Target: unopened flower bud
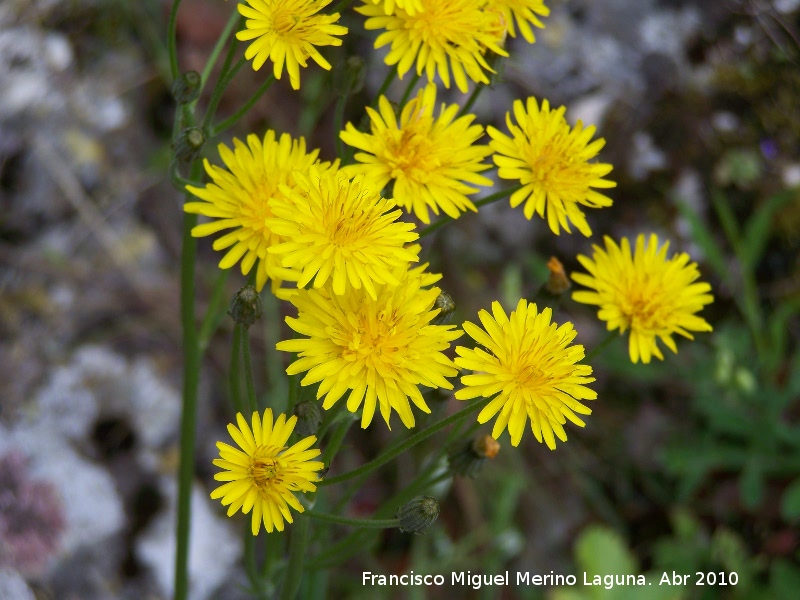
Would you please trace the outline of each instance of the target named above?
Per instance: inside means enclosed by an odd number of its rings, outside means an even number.
[[[177,104],[181,105],[189,103],[197,99],[200,93],[201,75],[195,71],[187,71],[179,76],[173,83],[171,90],[173,96]]]
[[[262,310],[261,297],[253,285],[247,285],[239,290],[233,297],[228,313],[236,323],[241,325],[245,328],[249,328],[262,314]]]
[[[348,96],[356,94],[363,89],[365,78],[365,66],[363,58],[359,56],[350,56],[344,62],[337,65],[333,73],[333,87],[335,92],[341,96]]]
[[[431,322],[432,324],[439,325],[444,325],[449,323],[452,315],[456,308],[454,300],[450,294],[441,290],[439,295],[435,301],[433,308],[437,308],[441,309],[439,313]]]
[[[295,427],[295,432],[304,438],[316,434],[322,421],[322,417],[318,402],[306,400],[295,405],[293,413],[299,418]]]
[[[570,289],[570,284],[569,280],[562,264],[556,257],[551,257],[547,264],[550,274],[548,281],[544,285],[546,291],[555,296],[560,296]]]
[[[435,498],[428,496],[420,496],[407,503],[398,509],[397,518],[400,523],[400,530],[404,532],[419,534],[424,534],[427,528],[435,522],[438,517],[440,511],[438,502]]]
[[[487,459],[492,459],[499,453],[500,445],[496,440],[489,435],[483,435],[465,443],[461,448],[449,456],[450,467],[453,472],[463,476],[473,478],[477,477]]]
[[[205,142],[205,135],[202,129],[195,127],[182,130],[173,144],[173,148],[177,159],[183,162],[191,162],[199,156]]]

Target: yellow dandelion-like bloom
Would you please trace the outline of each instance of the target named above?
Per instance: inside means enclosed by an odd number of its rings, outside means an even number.
[[[652,355],[663,361],[663,356],[657,344],[659,338],[674,354],[678,351],[671,334],[678,334],[693,340],[692,332],[712,331],[711,325],[695,314],[713,301],[710,284],[697,281],[700,276],[697,266],[686,253],[676,254],[667,260],[668,240],[660,248],[658,237],[652,233],[647,241],[642,233],[636,240],[635,250],[632,255],[630,241],[623,237],[619,246],[609,237],[604,236],[605,250],[593,244],[593,258],[579,255],[578,259],[588,273],[571,273],[572,280],[594,291],[576,291],[571,295],[575,301],[599,306],[598,318],[607,322],[608,331],[619,329],[622,334],[630,327],[629,352],[631,361],[649,363]]]
[[[402,79],[416,61],[416,71],[420,76],[424,72],[430,82],[438,74],[446,88],[450,87],[450,70],[458,90],[464,93],[468,92],[467,76],[475,82],[489,84],[485,71],[494,72],[483,55],[488,50],[502,56],[509,55],[500,45],[493,20],[487,17],[481,2],[473,0],[421,0],[422,10],[411,13],[397,6],[392,15],[387,15],[383,7],[374,5],[370,0],[364,0],[364,4],[355,10],[368,17],[364,27],[368,30],[386,29],[376,38],[375,49],[391,44],[391,50],[384,60],[387,65],[397,65],[398,75]]]
[[[589,142],[595,131],[595,126],[584,127],[580,120],[572,130],[564,117],[565,106],[552,112],[548,101],[544,100],[540,109],[534,97],[528,97],[526,106],[519,100],[514,101],[513,110],[517,125],[513,124],[509,112],[505,117],[511,137],[490,126],[486,130],[492,138],[491,147],[495,152],[494,159],[500,178],[520,181],[522,188],[511,195],[510,203],[513,208],[525,201],[524,214],[529,221],[535,212],[544,219],[546,213],[548,225],[556,235],[562,228],[571,234],[570,222],[586,237],[591,236],[591,230],[579,205],[593,208],[610,207],[613,200],[591,188],[613,188],[617,183],[602,178],[612,170],[612,165],[605,163],[590,163],[606,142],[602,138]]]
[[[318,14],[320,10],[330,4],[331,0],[247,0],[247,4],[238,4],[238,11],[246,18],[245,29],[235,34],[239,41],[253,40],[245,51],[245,58],[252,61],[253,70],[259,70],[268,58],[272,61],[275,79],[280,79],[285,64],[293,90],[300,88],[300,67],[307,67],[307,59],[312,58],[318,65],[327,70],[331,70],[331,66],[316,48],[322,46],[341,46],[342,40],[334,36],[346,35],[348,28],[335,24],[340,18],[339,12],[331,15]]]
[[[396,6],[404,10],[411,15],[423,10],[422,0],[371,0],[372,3],[383,7],[386,15],[390,15],[394,13]]]
[[[204,187],[189,186],[185,188],[200,200],[184,204],[184,211],[206,216],[214,220],[194,227],[191,235],[198,237],[212,235],[227,229],[233,229],[213,242],[214,250],[228,250],[219,263],[219,268],[228,269],[241,260],[241,273],[246,276],[257,262],[256,287],[260,292],[269,277],[273,282],[273,291],[277,291],[282,280],[293,281],[297,279],[296,273],[281,267],[279,257],[268,254],[267,248],[283,240],[266,226],[265,219],[272,216],[268,203],[271,198],[284,196],[278,186],[294,188],[292,173],[297,170],[306,171],[314,164],[322,171],[338,168],[338,160],[334,163],[317,161],[319,150],[307,152],[304,138],[294,140],[287,134],[282,134],[277,141],[275,131],[269,130],[262,140],[252,134],[247,137],[247,145],[234,137],[232,150],[222,143],[217,148],[227,169],[211,165],[208,160],[204,161],[206,171],[212,181]]]
[[[593,381],[591,366],[578,364],[584,357],[584,347],[570,344],[577,334],[571,322],[559,326],[551,321],[552,312],[549,307],[538,313],[536,305],[522,299],[508,317],[498,302],[492,302],[492,315],[483,309],[478,313],[484,329],[466,321],[462,327],[482,348],[470,349],[458,346],[455,362],[459,368],[473,370],[476,374],[461,376],[461,382],[466,386],[454,394],[458,400],[497,396],[478,414],[478,423],[485,423],[499,412],[491,435],[497,440],[507,426],[513,447],[519,445],[527,419],[538,442],[544,441],[551,450],[556,448],[555,436],[562,441],[568,440],[563,425],[568,420],[582,428],[585,424],[575,413],[591,415],[591,410],[579,401],[596,399],[597,393],[585,386]]]
[[[418,386],[452,389],[452,385],[446,378],[455,376],[458,372],[452,361],[444,354],[451,342],[463,334],[452,325],[436,325],[430,323],[441,310],[433,307],[441,290],[427,287],[441,276],[424,273],[423,266],[396,275],[398,285],[377,285],[374,299],[362,290],[351,288],[343,295],[332,294],[327,286],[319,290],[301,290],[290,300],[298,309],[298,317],[285,319],[293,330],[308,337],[283,341],[276,345],[279,350],[298,353],[298,358],[286,371],[291,375],[308,371],[301,382],[303,386],[318,383],[317,399],[324,397],[323,408],[328,410],[350,389],[346,407],[351,413],[363,406],[361,425],[363,429],[371,423],[377,406],[389,427],[391,411],[396,411],[407,429],[416,424],[409,400],[423,412],[430,412]]]
[[[267,532],[284,531],[284,520],[289,523],[294,522],[289,507],[301,513],[305,510],[292,492],[315,492],[318,473],[324,466],[322,462],[310,460],[320,455],[320,449],[309,449],[316,441],[316,436],[308,436],[287,449],[286,444],[297,422],[296,415],[288,419],[282,413],[274,422],[271,408],[266,408],[262,418],[257,411],[252,414],[252,430],[241,413],[236,414],[238,427],[230,423],[227,430],[239,449],[223,442],[216,442],[221,458],[213,460],[213,464],[224,470],[214,475],[214,480],[226,482],[210,493],[212,499],[221,499],[222,504],[229,507],[227,513],[229,517],[241,509],[244,515],[252,511],[251,524],[253,535],[257,535],[262,522]]]
[[[549,16],[550,10],[545,4],[543,0],[487,0],[485,11],[499,13],[509,35],[516,37],[517,27],[524,39],[531,44],[535,42],[535,35],[531,26],[542,29],[544,25],[539,18]]]
[[[429,209],[438,215],[440,209],[454,219],[467,210],[478,211],[466,195],[479,191],[468,184],[489,186],[493,181],[477,173],[491,166],[480,162],[492,152],[488,146],[474,144],[484,134],[481,125],[473,125],[474,115],[457,116],[459,105],[441,105],[438,118],[434,114],[436,99],[436,87],[429,83],[402,110],[399,125],[391,105],[384,95],[379,98],[379,113],[368,106],[367,111],[371,121],[371,134],[359,132],[350,122],[340,134],[341,139],[349,145],[364,151],[355,154],[355,159],[361,163],[343,167],[348,174],[364,174],[381,189],[393,180],[393,200],[410,212],[412,211],[423,223],[430,223]]]
[[[408,263],[418,261],[418,252],[403,245],[417,239],[413,224],[397,221],[401,213],[392,200],[382,198],[373,184],[365,184],[362,177],[350,179],[340,172],[319,173],[312,169],[308,176],[297,171],[294,176],[299,189],[281,186],[284,196],[271,199],[270,208],[275,216],[266,220],[267,227],[287,240],[268,248],[269,254],[280,255],[283,267],[299,271],[297,286],[303,288],[314,278],[314,288],[320,288],[331,278],[333,293],[343,295],[349,286],[358,289],[364,288],[371,298],[376,298],[376,285],[387,283],[398,284],[393,272],[398,266],[406,270]]]

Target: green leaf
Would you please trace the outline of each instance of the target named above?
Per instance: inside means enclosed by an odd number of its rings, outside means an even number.
[[[743,503],[746,508],[751,509],[756,508],[760,503],[763,496],[764,487],[763,476],[763,467],[760,460],[754,458],[746,461],[740,480],[740,491]]]
[[[798,192],[794,190],[789,190],[777,194],[769,198],[754,214],[747,224],[744,234],[741,260],[745,269],[750,270],[755,268],[762,255],[770,234],[775,214],[786,204],[797,198]]]
[[[700,215],[691,207],[686,203],[681,200],[678,204],[678,209],[681,214],[689,223],[692,233],[692,239],[700,246],[707,261],[721,279],[727,280],[729,273],[723,251],[718,243],[716,242],[713,234],[703,221]]]
[[[604,526],[591,526],[583,531],[576,545],[576,560],[590,578],[595,575],[616,574],[634,574],[638,572],[638,566],[635,559],[618,533]]]
[[[797,478],[790,484],[783,494],[781,502],[781,515],[785,521],[794,521],[800,518],[800,478]]]

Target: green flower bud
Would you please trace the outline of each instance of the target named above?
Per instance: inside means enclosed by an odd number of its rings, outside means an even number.
[[[400,523],[400,531],[417,534],[424,534],[425,530],[437,520],[440,510],[438,501],[434,498],[429,496],[420,496],[407,503],[398,509],[397,518]]]
[[[195,71],[189,71],[180,75],[173,83],[171,90],[173,96],[177,104],[181,105],[189,103],[197,99],[200,93],[201,77],[199,73]]]
[[[333,73],[333,87],[335,92],[341,96],[348,96],[356,94],[363,89],[365,78],[365,67],[363,58],[359,56],[350,56],[344,62],[337,65]]]
[[[173,144],[173,148],[176,158],[183,162],[191,162],[199,156],[205,142],[205,135],[202,129],[195,127],[182,130]]]
[[[454,300],[450,294],[444,291],[441,291],[435,302],[433,308],[438,308],[442,310],[439,313],[431,322],[432,324],[439,325],[444,325],[449,323],[452,315],[456,307]]]
[[[228,313],[236,323],[248,328],[261,317],[262,311],[261,297],[253,285],[247,285],[239,290],[233,297]]]
[[[297,404],[294,408],[294,414],[299,418],[295,427],[295,431],[303,438],[316,434],[322,421],[322,415],[319,407],[319,403],[315,401],[306,400]]]

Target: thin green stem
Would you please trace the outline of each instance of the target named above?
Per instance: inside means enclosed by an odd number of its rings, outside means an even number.
[[[204,89],[207,82],[211,75],[212,70],[218,59],[230,36],[240,21],[241,17],[237,11],[232,13],[221,34],[211,52],[201,73],[200,92]],[[191,105],[193,110],[196,103],[196,99]]]
[[[324,480],[318,485],[323,486],[337,483],[368,474],[377,469],[391,460],[439,431],[452,424],[458,423],[490,402],[490,398],[483,398],[470,404],[463,409],[425,428],[405,439],[394,444],[376,458],[362,466],[344,474]]]
[[[345,157],[344,152],[344,144],[340,137],[340,133],[343,128],[344,114],[348,96],[345,94],[341,94],[337,101],[334,112],[334,132],[336,139],[336,145],[337,157],[344,161]]]
[[[204,131],[209,131],[212,122],[219,103],[225,91],[233,78],[236,74],[247,61],[244,57],[241,57],[234,66],[221,75],[220,79],[215,87],[204,117],[202,127]]]
[[[482,199],[474,203],[476,208],[487,205],[509,196],[522,188],[522,185],[518,185],[513,187],[501,190]],[[448,215],[444,215],[434,223],[428,226],[420,232],[419,237],[422,238],[432,233],[443,226],[455,220]]]
[[[306,510],[302,515],[310,518],[341,525],[346,525],[364,529],[368,528],[373,529],[378,529],[397,528],[400,524],[398,519],[363,519],[349,518],[327,513],[322,513],[309,510]]]
[[[237,324],[238,327],[241,327],[242,332],[241,343],[245,378],[249,407],[251,412],[259,412],[259,408],[256,396],[254,382],[252,367],[250,348],[249,328],[241,326]]]
[[[458,114],[458,117],[462,116],[469,112],[481,92],[486,86],[477,83],[474,89],[467,101],[460,110]]]
[[[294,600],[297,596],[302,577],[305,560],[307,543],[309,535],[310,523],[309,519],[298,518],[292,527],[289,551],[289,561],[283,587],[280,597],[281,600]],[[306,511],[306,514],[311,511]]]
[[[419,74],[415,73],[412,77],[407,86],[401,99],[400,103],[400,107],[405,106],[413,90],[420,78]]]
[[[335,5],[331,11],[332,14],[340,13],[348,8],[350,4],[352,4],[353,0],[342,0],[337,4]]]
[[[181,0],[173,0],[169,15],[167,36],[170,67],[173,81],[179,76],[179,67],[177,57],[177,43],[176,36],[177,14]]]
[[[380,97],[385,94],[395,77],[397,73],[396,68],[392,67],[387,74],[379,89],[374,98],[370,106],[374,108],[378,103]]]
[[[584,360],[586,362],[590,361],[611,343],[615,338],[619,337],[619,333],[615,330],[608,332],[606,336],[601,342],[585,355]]]
[[[196,239],[190,234],[197,222],[197,215],[184,212],[180,280],[181,284],[180,299],[184,369],[183,370],[183,401],[180,432],[180,461],[178,475],[178,488],[174,596],[175,600],[186,600],[188,593],[188,562],[189,534],[191,518],[191,491],[194,469],[195,441],[195,428],[197,409],[197,397],[199,388],[200,354],[195,317],[195,268],[197,245]],[[194,163],[192,171],[194,177],[199,177],[200,163]]]
[[[207,308],[200,330],[198,341],[199,346],[202,353],[206,350],[212,337],[219,326],[224,315],[224,292],[230,269],[220,269],[213,286],[212,295]]]
[[[231,354],[229,370],[229,391],[234,409],[237,413],[241,413],[246,416],[241,396],[239,359],[241,344],[241,325],[235,324],[233,331],[233,337],[231,345]]]
[[[324,451],[320,459],[325,465],[329,465],[331,461],[340,448],[347,433],[347,432],[355,420],[346,415],[337,425],[330,439],[327,443]]]
[[[273,84],[275,80],[274,74],[270,74],[267,79],[245,103],[234,113],[213,127],[209,133],[209,137],[213,137],[221,133],[236,124],[242,118]]]
[[[256,563],[255,548],[256,537],[252,535],[251,522],[248,518],[243,529],[243,533],[245,552],[245,561],[244,559],[246,573],[252,589],[258,589],[261,587]]]

